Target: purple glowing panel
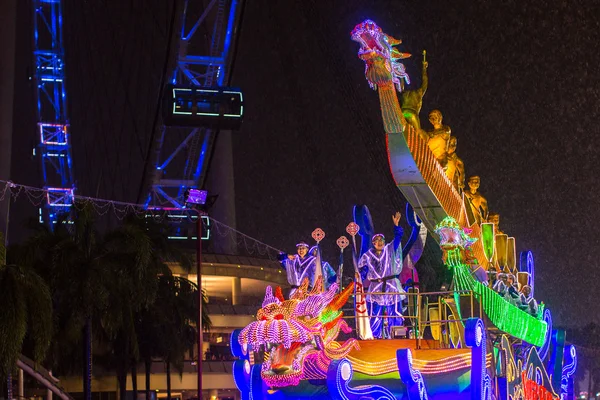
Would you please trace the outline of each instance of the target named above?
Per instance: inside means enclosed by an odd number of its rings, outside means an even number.
[[[189,190],[187,199],[187,203],[194,204],[204,205],[206,202],[207,198],[207,194],[208,192],[206,190],[190,189]]]

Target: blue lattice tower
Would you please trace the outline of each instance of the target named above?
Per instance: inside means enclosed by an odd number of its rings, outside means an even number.
[[[60,0],[33,0],[34,44],[34,61],[35,71],[33,75],[37,105],[37,135],[39,140],[35,153],[40,157],[43,183],[48,192],[44,209],[39,218],[52,227],[57,221],[61,214],[69,213],[73,204],[74,186],[72,167],[69,121],[67,110],[66,81],[63,40],[62,35],[62,6]]]
[[[227,82],[231,60],[231,49],[236,29],[239,24],[241,6],[239,0],[212,0],[206,7],[201,0],[186,0],[181,15],[177,57],[173,71],[169,75],[169,83],[177,87],[193,88],[194,92],[218,92]],[[190,188],[198,189],[203,187],[219,127],[212,124],[192,124],[188,127],[162,126],[156,137],[153,156],[155,161],[149,179],[149,193],[144,204],[150,208],[155,207],[177,209],[185,214],[185,193]],[[193,239],[187,233],[175,227],[171,235]]]

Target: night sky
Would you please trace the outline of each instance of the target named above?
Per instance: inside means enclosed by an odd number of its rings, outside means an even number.
[[[600,217],[597,196],[599,93],[600,2],[592,0],[554,1],[429,1],[247,1],[232,81],[245,92],[245,119],[242,129],[234,134],[237,229],[290,253],[297,241],[310,239],[310,231],[320,226],[327,234],[324,256],[332,260],[336,256],[334,243],[350,220],[354,203],[368,204],[378,230],[392,236],[391,214],[397,209],[404,213],[405,202],[389,172],[377,93],[370,89],[364,77],[364,64],[357,57],[358,44],[350,40],[350,31],[367,17],[377,22],[385,32],[403,41],[398,50],[414,54],[405,63],[414,87],[420,86],[421,51],[426,48],[429,65],[429,85],[421,114],[422,125],[428,130],[427,113],[439,108],[458,141],[457,152],[465,163],[467,176],[480,175],[482,191],[489,203],[490,211],[500,213],[502,231],[516,237],[517,250],[532,250],[536,259],[536,297],[553,310],[557,324],[568,325],[599,321],[600,307],[596,301],[599,240],[594,226]],[[166,1],[65,1],[65,37],[75,172],[80,194],[135,202],[148,145],[165,52],[169,7]],[[33,132],[29,125],[33,112],[32,91],[26,78],[31,56],[30,26],[19,24],[18,35],[15,129],[20,132]],[[24,134],[14,140],[13,157],[13,181],[40,186],[30,155],[35,137]],[[26,21],[31,11],[19,1],[19,18]],[[436,254],[434,241],[429,237],[429,254]]]
[[[391,236],[391,213],[396,209],[404,210],[404,201],[388,170],[383,130],[377,93],[370,89],[364,77],[364,64],[357,57],[358,44],[350,40],[349,31],[367,17],[377,22],[385,32],[404,41],[398,48],[414,55],[404,62],[416,88],[420,83],[420,53],[426,48],[429,65],[429,87],[421,114],[421,123],[428,129],[427,113],[438,107],[458,140],[458,153],[465,163],[467,176],[479,175],[491,211],[500,212],[503,231],[516,237],[517,250],[533,250],[536,262],[536,297],[550,306],[559,325],[599,320],[597,256],[600,241],[595,229],[600,213],[596,199],[600,156],[595,146],[598,133],[600,79],[597,70],[600,59],[596,46],[600,42],[599,3],[590,1],[504,1],[500,2],[442,1],[367,1],[327,2],[323,1],[248,2],[233,82],[244,89],[247,102],[245,123],[235,142],[236,196],[239,228],[281,248],[292,250],[298,238],[309,238],[312,228],[320,226],[335,239],[350,219],[353,203],[369,204],[377,229]]]

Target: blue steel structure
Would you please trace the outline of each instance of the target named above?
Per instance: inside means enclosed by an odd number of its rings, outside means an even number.
[[[228,77],[228,69],[231,63],[230,51],[238,21],[240,9],[238,0],[211,0],[208,4],[201,0],[186,0],[183,8],[177,58],[170,80],[171,84],[178,87],[210,88],[223,87]],[[207,170],[218,129],[213,127],[169,127],[163,125],[154,145],[155,164],[152,173],[150,192],[144,204],[149,208],[167,208],[181,210],[183,215],[188,215],[185,211],[185,194],[188,188],[203,188]],[[173,234],[182,238],[194,238],[181,231],[174,229]]]
[[[33,75],[37,105],[37,134],[39,142],[33,152],[40,157],[43,182],[47,195],[45,207],[40,213],[40,220],[48,223],[51,228],[58,220],[59,216],[70,212],[73,201],[75,186],[73,179],[69,121],[67,110],[66,81],[62,28],[62,5],[60,0],[33,0],[34,44],[34,59],[35,71]]]

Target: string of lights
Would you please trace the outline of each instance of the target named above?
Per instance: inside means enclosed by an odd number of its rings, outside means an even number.
[[[112,200],[84,196],[72,194],[70,199],[74,208],[79,210],[86,206],[91,206],[98,215],[103,216],[111,212],[118,220],[122,220],[129,215],[134,215],[140,218],[144,218],[151,215],[159,221],[171,215],[181,215],[181,210],[167,207],[163,208],[159,207],[148,208],[143,205]],[[229,240],[235,245],[244,247],[247,254],[265,256],[272,260],[276,260],[279,254],[283,251],[267,244],[211,217],[207,216],[212,230],[220,236]],[[15,183],[11,181],[0,180],[0,203],[8,196],[13,202],[24,198],[28,200],[30,204],[36,207],[41,207],[52,193],[52,188],[39,188]]]

